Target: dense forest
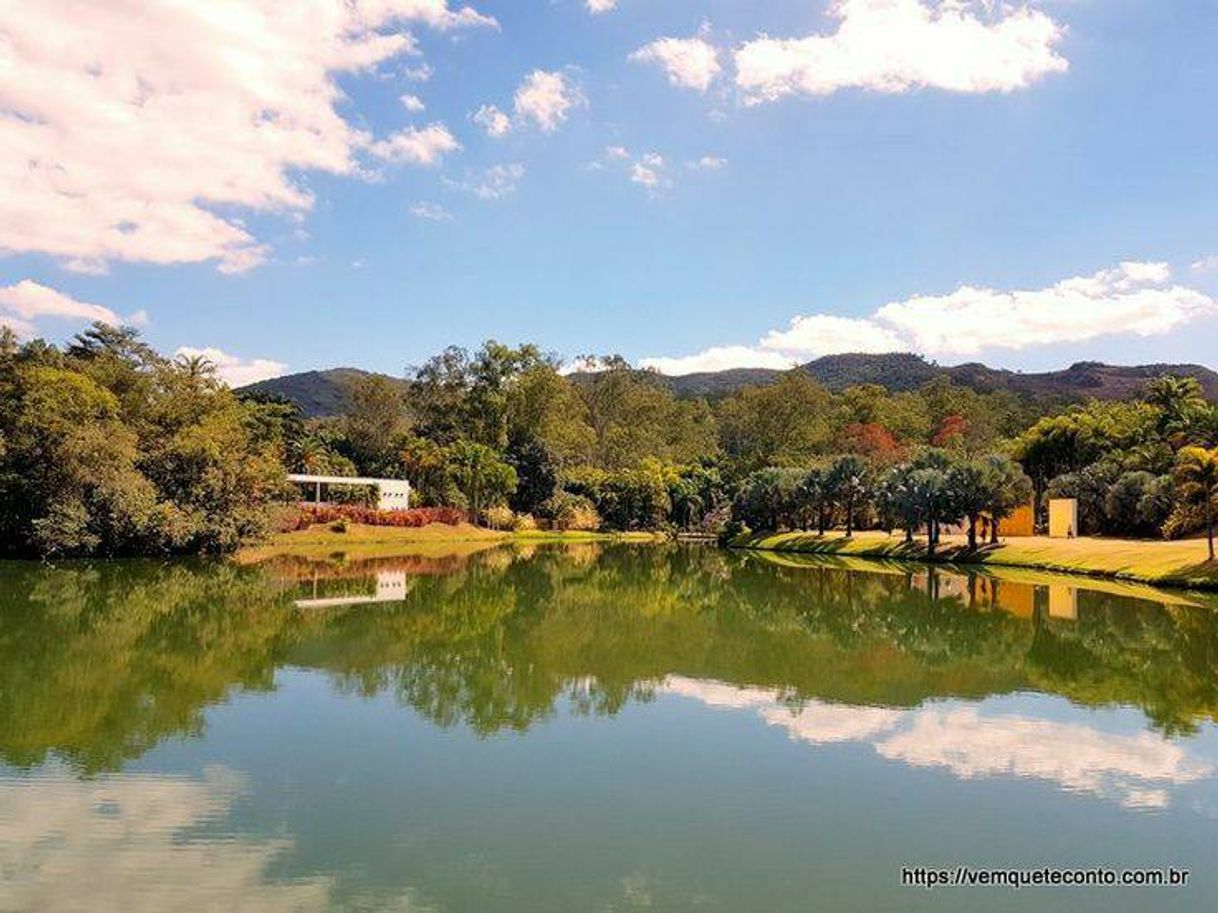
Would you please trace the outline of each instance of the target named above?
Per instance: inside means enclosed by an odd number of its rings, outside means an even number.
[[[599,358],[599,371],[565,377],[558,359],[529,344],[512,348],[492,341],[473,352],[451,347],[397,380],[375,375],[352,375],[343,415],[308,420],[289,402],[256,393],[233,393],[204,359],[160,357],[133,330],[97,324],[64,347],[0,336],[0,550],[10,554],[70,555],[225,551],[274,529],[294,495],[284,471],[409,478],[422,505],[457,507],[476,521],[503,528],[656,529],[713,533],[750,528],[902,528],[910,535],[963,521],[973,536],[987,517],[1000,518],[1030,497],[1068,496],[1080,499],[1080,533],[1180,536],[1211,526],[1218,488],[1218,412],[1193,378],[1153,378],[1137,399],[1075,404],[1004,391],[981,393],[940,376],[905,392],[863,383],[834,393],[799,369],[714,400],[676,397],[663,377],[634,370],[620,357]]]

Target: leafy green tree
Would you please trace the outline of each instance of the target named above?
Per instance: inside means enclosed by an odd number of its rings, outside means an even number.
[[[914,532],[924,523],[926,510],[922,489],[923,477],[915,478],[915,473],[921,471],[909,463],[905,463],[890,469],[885,475],[880,487],[883,507],[884,511],[903,528],[906,543],[912,543],[914,539]]]
[[[675,463],[695,463],[714,456],[718,448],[714,416],[702,401],[677,401],[662,378],[654,372],[633,370],[619,355],[594,359],[598,370],[583,374],[577,384],[593,439],[592,464],[603,469],[624,469],[636,465],[641,458],[648,456]]]
[[[1170,375],[1166,374],[1149,381],[1144,400],[1158,411],[1155,428],[1164,439],[1182,441],[1188,440],[1196,427],[1211,407],[1206,401],[1200,382],[1195,378]]]
[[[451,473],[447,449],[429,439],[413,435],[407,435],[402,439],[398,456],[404,474],[410,481],[418,502],[425,506],[439,506],[454,505],[464,497],[455,486]]]
[[[1050,483],[1060,476],[1078,473],[1109,456],[1109,463],[1115,466],[1156,440],[1154,407],[1144,403],[1093,402],[1063,414],[1042,418],[1014,441],[1013,454],[1033,482],[1035,503],[1039,512]],[[1091,516],[1102,515],[1103,492],[1093,499],[1095,508]],[[1098,481],[1099,474],[1091,473],[1090,478],[1082,481],[1089,485]]]
[[[348,406],[343,419],[343,428],[352,459],[361,473],[376,476],[393,474],[396,464],[395,458],[400,440],[406,429],[406,417],[403,390],[398,383],[384,376],[370,374],[355,377],[348,384]]]
[[[794,525],[794,518],[798,509],[797,492],[805,474],[798,469],[769,467],[752,473],[744,482],[733,504],[733,516],[753,529],[777,530]]]
[[[947,483],[951,491],[951,496],[954,507],[967,520],[967,543],[970,550],[977,549],[977,526],[982,513],[986,511],[993,500],[990,484],[990,478],[985,465],[979,461],[964,461],[956,463],[949,468],[947,474]]]
[[[1136,471],[1123,474],[1110,486],[1106,494],[1104,507],[1108,530],[1128,534],[1157,535],[1170,514],[1172,506],[1171,476],[1156,476],[1146,471]]]
[[[560,375],[554,367],[548,364],[532,366],[520,372],[509,394],[507,423],[509,439],[525,436],[537,439],[561,466],[571,466],[589,462],[593,458],[594,434],[587,420],[587,410],[581,397],[570,381]]]
[[[489,447],[469,441],[459,440],[447,449],[448,470],[455,487],[461,494],[472,513],[478,517],[487,508],[504,504],[515,491],[518,483],[516,470]]]
[[[719,509],[726,499],[723,481],[720,473],[716,468],[699,465],[678,468],[676,478],[669,483],[669,499],[671,503],[671,517],[679,529],[690,530],[700,525],[708,514]]]
[[[772,384],[747,388],[724,401],[719,410],[722,444],[726,456],[737,472],[746,473],[768,465],[797,465],[806,464],[827,451],[831,435],[832,396],[805,371],[797,369],[784,374]]]
[[[828,526],[829,518],[833,505],[833,493],[829,478],[829,470],[823,466],[813,466],[804,473],[796,489],[795,497],[798,515],[796,520],[799,525],[808,526],[814,517],[818,534],[823,536]]]
[[[442,447],[457,440],[465,432],[463,419],[466,399],[471,385],[469,352],[463,348],[450,346],[411,372],[408,382],[407,400],[416,434]]]
[[[1188,505],[1200,505],[1204,515],[1210,562],[1215,561],[1214,536],[1214,516],[1218,503],[1218,448],[1208,449],[1189,446],[1179,452],[1173,476],[1177,500]]]
[[[60,368],[36,366],[20,373],[20,405],[12,428],[6,433],[4,491],[6,545],[12,550],[31,549],[44,556],[121,552],[156,546],[157,502],[155,488],[135,469],[139,454],[138,437],[119,420],[117,398],[81,373]]]
[[[408,400],[417,433],[445,447],[462,437],[498,450],[506,449],[512,436],[523,434],[539,437],[563,455],[587,447],[586,434],[576,431],[582,417],[568,385],[555,371],[557,360],[532,344],[513,348],[489,339],[475,354],[459,347],[449,347],[413,371],[408,381]]]
[[[559,462],[542,440],[534,436],[521,432],[513,436],[505,454],[505,460],[516,471],[518,482],[517,487],[508,504],[514,511],[532,514],[537,512],[542,504],[552,497],[558,485]]]
[[[848,538],[853,535],[856,512],[867,500],[872,492],[873,477],[869,464],[862,457],[852,454],[847,454],[834,461],[825,479],[825,486],[830,497],[842,511],[845,525],[845,534]]]
[[[1018,463],[1008,456],[1001,454],[991,454],[983,459],[987,502],[983,508],[990,516],[990,540],[993,545],[997,543],[1000,524],[1018,508],[1029,503],[1033,494],[1033,485]]]
[[[1107,531],[1106,500],[1110,489],[1122,473],[1119,466],[1113,459],[1103,459],[1070,473],[1064,474],[1052,480],[1046,490],[1048,498],[1070,498],[1078,501],[1080,532],[1090,533]]]

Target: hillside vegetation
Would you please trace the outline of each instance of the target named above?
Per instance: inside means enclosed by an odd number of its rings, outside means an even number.
[[[1061,370],[1036,373],[1012,372],[974,363],[942,367],[910,353],[883,354],[846,354],[821,357],[801,367],[831,392],[840,392],[852,386],[875,384],[890,392],[913,391],[939,376],[980,393],[1003,391],[1026,397],[1065,403],[1093,399],[1127,399],[1139,396],[1149,380],[1165,374],[1197,379],[1207,397],[1218,398],[1218,373],[1197,364],[1159,364],[1119,366],[1083,361]],[[351,367],[286,375],[245,387],[244,392],[283,398],[297,405],[306,418],[342,415],[347,407],[349,382],[368,373]],[[784,372],[768,369],[754,368],[695,373],[678,376],[653,375],[678,398],[723,398],[748,387],[771,384]],[[577,373],[571,376],[575,383],[587,382],[593,375]]]
[[[62,555],[226,551],[270,531],[300,526],[285,472],[410,479],[415,504],[500,530],[657,531],[717,534],[732,529],[900,529],[932,538],[960,523],[981,543],[994,537],[994,524],[1030,498],[1076,497],[1080,504],[1080,534],[1176,537],[1212,527],[1218,488],[1218,413],[1197,379],[1166,375],[1149,378],[1128,398],[1071,403],[999,389],[981,393],[913,356],[841,357],[819,363],[843,378],[865,366],[878,381],[834,389],[798,368],[721,397],[678,397],[667,378],[634,369],[618,356],[601,357],[602,371],[569,377],[539,348],[486,342],[477,352],[449,347],[401,379],[350,370],[325,376],[338,415],[310,419],[296,404],[261,391],[230,391],[204,358],[164,358],[131,331],[98,324],[63,348],[2,334],[0,353],[0,551],[15,554]],[[358,523],[368,490],[330,486],[324,499],[347,504]],[[910,365],[933,373],[914,389],[889,389]]]

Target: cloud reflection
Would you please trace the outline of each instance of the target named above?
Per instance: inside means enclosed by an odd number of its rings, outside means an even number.
[[[331,909],[335,877],[271,878],[268,872],[292,846],[291,839],[234,833],[226,824],[233,806],[245,792],[241,776],[226,768],[207,769],[201,778],[139,774],[80,780],[57,768],[30,778],[0,778],[0,910],[33,913],[159,913],[167,911],[223,911],[227,913],[310,913]],[[386,900],[385,909],[419,909],[410,892]]]
[[[1206,779],[1214,774],[1213,764],[1190,754],[1184,746],[1147,732],[1132,734],[1108,733],[1079,722],[1059,722],[1017,714],[986,711],[983,705],[940,704],[905,710],[806,701],[796,710],[784,704],[778,691],[737,687],[671,676],[662,687],[664,692],[698,700],[711,707],[755,710],[768,724],[784,728],[793,739],[816,745],[846,742],[869,743],[882,757],[916,767],[940,767],[963,779],[998,777],[1035,779],[1056,783],[1068,791],[1086,793],[1116,802],[1127,808],[1160,809],[1170,806],[1172,788]]]

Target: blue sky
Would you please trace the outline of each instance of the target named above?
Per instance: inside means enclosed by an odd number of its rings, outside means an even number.
[[[267,0],[183,3],[154,15],[129,0],[78,16],[65,0],[49,0],[37,10],[2,12],[0,141],[17,152],[0,174],[0,321],[62,339],[92,316],[136,317],[159,349],[212,348],[232,379],[347,364],[398,373],[448,344],[534,341],[565,356],[615,352],[673,371],[806,360],[833,350],[913,348],[945,363],[975,360],[1022,369],[1056,368],[1077,360],[1218,362],[1218,124],[1214,116],[1218,6],[1205,0],[1043,0],[1026,5],[918,0],[625,0],[594,14],[582,0],[382,1],[349,8],[334,0],[301,0],[290,22]],[[471,116],[485,105],[503,112],[507,134],[493,138]],[[532,101],[514,101],[539,73]],[[401,96],[416,95],[426,109],[409,111]]]

